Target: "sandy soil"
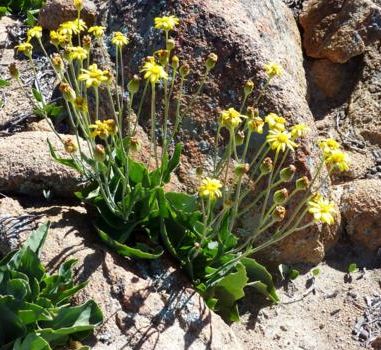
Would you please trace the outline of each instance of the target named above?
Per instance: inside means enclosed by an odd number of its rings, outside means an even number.
[[[315,293],[310,293],[302,299],[301,297],[308,292],[308,280],[311,280],[311,273],[305,273],[297,278],[288,288],[280,287],[278,290],[282,303],[276,306],[266,306],[253,300],[259,296],[253,294],[248,294],[246,300],[240,305],[242,318],[241,322],[231,326],[247,350],[335,350],[348,350],[363,349],[365,344],[353,338],[352,331],[358,318],[361,317],[366,307],[365,297],[381,293],[381,258],[364,252],[354,252],[350,246],[341,243],[327,258],[325,262],[319,264],[320,275],[315,278]],[[356,262],[360,270],[353,274],[352,281],[348,281],[346,275],[348,264]],[[306,266],[299,266],[300,271],[308,271]],[[369,344],[367,348],[372,348]]]

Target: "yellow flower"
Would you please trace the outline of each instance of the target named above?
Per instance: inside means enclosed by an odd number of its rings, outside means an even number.
[[[206,177],[206,178],[202,180],[201,184],[198,189],[198,194],[199,192],[200,197],[209,198],[210,200],[214,200],[222,196],[222,193],[220,189],[222,188],[222,183],[217,179],[211,179],[213,178]]]
[[[271,62],[264,66],[266,73],[270,79],[276,76],[281,76],[283,72],[283,70],[281,66],[275,63]]]
[[[107,82],[109,77],[105,75],[105,71],[98,69],[97,64],[93,64],[88,67],[88,70],[84,69],[81,70],[83,73],[78,76],[78,80],[80,81],[84,81],[86,82],[86,86],[87,88],[92,87],[99,87],[103,82]]]
[[[327,166],[331,169],[337,169],[340,171],[345,171],[349,170],[348,159],[348,158],[347,154],[342,151],[338,149],[335,149],[325,153],[325,162]]]
[[[301,124],[297,124],[291,127],[291,135],[294,140],[298,138],[300,138],[306,136],[310,130],[310,128],[306,125],[302,123]]]
[[[74,5],[77,10],[77,11],[81,11],[82,10],[84,6],[83,4],[83,0],[73,0]]]
[[[117,47],[121,47],[128,44],[129,42],[127,38],[123,33],[119,32],[115,32],[113,33],[112,44],[113,44],[117,46]]]
[[[42,27],[40,26],[35,26],[31,28],[27,31],[28,42],[33,38],[41,39],[42,35]]]
[[[66,33],[66,34],[60,31],[56,31],[52,30],[51,32],[50,30],[50,42],[56,47],[60,45],[64,47],[65,46],[69,45],[71,41],[71,35]]]
[[[276,150],[277,152],[281,151],[284,152],[288,147],[292,152],[298,145],[292,140],[290,132],[285,131],[273,130],[269,130],[269,135],[267,135],[266,139],[270,146],[272,150]]]
[[[117,132],[117,129],[115,121],[111,119],[107,120],[102,121],[98,120],[93,124],[89,125],[89,127],[91,131],[90,136],[94,138],[98,136],[103,139],[106,139],[108,136],[113,135]]]
[[[229,108],[228,110],[225,110],[221,112],[219,120],[219,123],[221,127],[225,127],[229,129],[234,129],[239,126],[242,121],[242,118],[248,118],[245,116],[241,115],[238,111],[233,108]]]
[[[32,53],[33,47],[29,42],[25,42],[16,46],[17,51],[22,53],[29,57],[30,57]]]
[[[247,120],[247,125],[249,129],[251,132],[255,132],[262,135],[263,131],[264,122],[262,118],[258,117],[254,116],[256,117],[249,118],[248,122]]]
[[[173,30],[175,26],[179,24],[179,19],[176,17],[172,15],[170,16],[156,17],[154,20],[156,30],[157,29],[158,29],[166,31]]]
[[[335,140],[331,138],[327,138],[329,139],[322,140],[319,142],[319,146],[322,150],[324,154],[329,153],[333,150],[337,150],[340,148],[340,144]]]
[[[285,118],[281,117],[274,113],[270,113],[265,117],[265,121],[268,125],[270,130],[274,130],[283,131],[285,130],[285,125],[286,121]]]
[[[59,26],[58,31],[61,35],[70,35],[77,34],[86,29],[86,23],[81,19],[76,19],[76,20],[64,22]]]
[[[162,66],[156,63],[153,57],[150,57],[144,64],[142,70],[141,68],[141,72],[144,72],[144,79],[147,79],[153,84],[157,83],[159,79],[168,79],[168,74],[167,74]]]
[[[94,35],[95,38],[101,38],[104,34],[104,32],[106,28],[102,26],[93,26],[89,28],[88,32]]]
[[[313,215],[315,222],[320,223],[326,223],[330,225],[334,223],[334,217],[337,213],[336,211],[335,204],[327,199],[323,198],[321,194],[317,194],[307,203],[308,207],[308,211]]]
[[[84,113],[87,113],[88,111],[88,104],[86,102],[85,98],[81,97],[78,97],[74,100],[74,104],[75,108]]]
[[[76,142],[75,144],[71,138],[69,138],[64,141],[64,148],[67,153],[71,154],[76,152],[78,148],[76,144]]]
[[[69,60],[78,60],[82,61],[88,57],[88,51],[83,48],[79,46],[77,47],[69,47],[66,49],[68,53]]]

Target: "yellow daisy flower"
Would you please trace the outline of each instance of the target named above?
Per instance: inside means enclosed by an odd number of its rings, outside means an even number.
[[[93,124],[89,125],[89,127],[91,131],[90,136],[94,138],[98,136],[103,139],[105,139],[111,135],[114,135],[117,131],[117,129],[115,121],[111,119],[107,120],[102,121],[98,120]]]
[[[80,81],[84,81],[86,82],[86,86],[87,88],[92,87],[99,87],[103,82],[107,82],[109,79],[107,75],[106,76],[105,71],[98,69],[97,64],[93,64],[89,66],[87,70],[83,69],[80,71],[84,72],[78,76],[78,80]]]
[[[113,44],[117,46],[117,47],[121,47],[128,44],[129,42],[127,38],[123,33],[119,32],[115,32],[113,33],[112,44]]]
[[[94,35],[95,38],[99,38],[103,37],[104,33],[104,32],[106,28],[102,26],[91,26],[88,31],[89,33]]]
[[[229,108],[228,110],[225,110],[220,113],[219,123],[221,127],[225,127],[229,129],[234,129],[238,127],[242,121],[242,118],[248,118],[245,116],[241,115],[238,111],[233,108]]]
[[[17,51],[22,53],[27,56],[30,57],[32,53],[33,47],[29,42],[23,42],[25,43],[20,43],[20,44],[16,46]]]
[[[88,51],[83,48],[79,46],[77,47],[69,47],[65,50],[67,51],[69,60],[77,60],[82,61],[88,57]]]
[[[340,144],[335,140],[331,138],[330,138],[319,141],[319,146],[321,150],[322,150],[324,154],[329,153],[333,150],[337,150],[340,149]]]
[[[292,151],[298,146],[292,139],[291,135],[289,132],[285,131],[274,130],[270,130],[268,135],[267,135],[266,139],[269,144],[271,149],[277,151],[277,152],[281,151],[283,152],[288,148]]]
[[[306,136],[310,130],[310,128],[306,125],[302,123],[298,124],[297,124],[291,127],[291,135],[294,140],[298,138],[300,138]]]
[[[335,150],[331,150],[328,154],[328,152],[325,153],[325,162],[327,166],[331,169],[336,169],[340,171],[345,171],[349,170],[348,159],[348,157],[346,153],[338,149],[333,149]]]
[[[179,19],[176,17],[172,15],[170,16],[156,17],[154,20],[156,30],[157,29],[158,29],[166,31],[173,30],[175,26],[179,24]]]
[[[209,198],[207,199],[214,200],[222,196],[222,193],[220,189],[222,188],[222,184],[218,179],[214,179],[207,177],[206,178],[202,180],[201,184],[198,189],[199,196],[205,198]]]
[[[27,36],[28,40],[27,40],[28,42],[33,38],[41,39],[42,35],[42,27],[40,26],[35,26],[31,28],[27,31]]]
[[[265,117],[265,121],[268,125],[270,130],[274,130],[283,131],[285,130],[285,125],[286,121],[285,118],[281,117],[274,113],[270,113]]]
[[[330,201],[319,194],[316,194],[307,204],[308,208],[308,212],[312,214],[314,218],[314,222],[321,223],[326,223],[329,225],[333,224],[335,220],[334,217],[337,213],[336,208],[334,202]]]
[[[144,79],[147,79],[153,84],[157,83],[160,79],[168,79],[168,74],[167,74],[162,66],[156,63],[153,57],[150,57],[144,64],[142,70],[141,68],[141,72],[144,72]]]
[[[281,76],[283,73],[283,69],[280,65],[276,63],[270,62],[264,66],[265,71],[269,78],[272,78],[276,76]]]

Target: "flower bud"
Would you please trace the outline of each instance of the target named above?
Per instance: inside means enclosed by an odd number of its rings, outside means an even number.
[[[140,83],[140,77],[138,75],[134,75],[132,79],[129,82],[127,86],[127,88],[130,94],[135,94],[139,91]]]
[[[53,65],[56,70],[56,71],[61,72],[64,70],[64,65],[63,61],[61,57],[58,53],[54,53],[51,57],[51,61]]]
[[[200,243],[196,242],[194,244],[194,248],[196,249],[200,249],[201,247]]]
[[[98,143],[95,147],[94,152],[94,156],[95,160],[99,162],[103,162],[105,160],[106,156],[105,149],[103,145],[99,144]]]
[[[140,139],[136,136],[132,136],[130,139],[129,143],[131,151],[133,152],[137,152],[140,151],[141,147],[141,143]]]
[[[260,171],[262,175],[265,175],[270,173],[273,169],[273,163],[271,158],[267,157],[263,160],[263,161],[260,166]]]
[[[76,99],[76,95],[75,92],[68,83],[62,83],[59,85],[59,89],[62,94],[64,99],[68,101],[72,102]]]
[[[251,80],[249,80],[245,82],[244,89],[244,94],[246,97],[251,94],[254,88],[254,82]]]
[[[14,63],[11,63],[8,67],[9,71],[9,75],[10,74],[12,78],[17,79],[19,78],[19,71],[16,65],[16,63],[12,62]]]
[[[296,189],[301,190],[306,190],[309,186],[310,182],[308,178],[305,176],[302,177],[296,180]]]
[[[87,113],[88,111],[88,106],[85,98],[81,97],[77,97],[74,101],[74,106],[80,111],[84,113]]]
[[[166,48],[169,52],[170,51],[174,49],[175,47],[175,41],[176,40],[170,39],[167,41]]]
[[[247,163],[242,163],[235,166],[235,175],[237,175],[239,177],[243,176],[243,175],[248,173],[250,169],[250,165]]]
[[[159,50],[155,52],[155,54],[158,58],[159,63],[163,66],[166,66],[168,64],[169,60],[169,58],[170,54],[168,50]]]
[[[190,68],[188,64],[184,64],[180,67],[179,72],[182,78],[185,78],[188,74],[189,76],[190,70]]]
[[[274,193],[273,198],[274,203],[278,204],[282,204],[287,200],[288,196],[289,196],[288,191],[286,188],[282,188],[284,189],[279,190]]]
[[[178,69],[179,65],[179,60],[178,56],[174,55],[172,58],[172,68],[174,69]]]
[[[209,71],[214,68],[217,62],[218,58],[218,56],[214,53],[210,53],[208,56],[206,61],[205,64],[206,69]]]
[[[291,181],[296,171],[296,167],[293,165],[291,165],[285,168],[280,171],[280,178],[283,182],[287,182]]]
[[[243,144],[245,139],[245,134],[241,129],[240,132],[239,130],[235,136],[235,142],[237,146],[238,144],[238,146]]]
[[[83,4],[83,0],[74,0],[74,7],[75,7],[77,11],[81,11],[82,10],[84,6]]]
[[[64,148],[67,153],[71,154],[76,152],[77,150],[77,146],[70,137],[64,141]]]
[[[196,175],[200,177],[203,176],[203,172],[204,172],[202,167],[197,167],[196,170]]]
[[[272,216],[273,220],[278,221],[278,222],[283,221],[286,215],[286,209],[282,206],[276,206],[276,207],[272,213]]]
[[[259,110],[257,108],[249,107],[248,106],[247,111],[248,116],[250,119],[259,118]]]
[[[90,50],[92,40],[91,37],[92,36],[86,35],[84,37],[83,35],[82,42],[83,48],[87,50]]]

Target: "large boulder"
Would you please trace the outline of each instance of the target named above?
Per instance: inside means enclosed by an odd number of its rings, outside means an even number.
[[[50,191],[52,196],[73,197],[73,193],[78,187],[80,180],[77,172],[54,161],[50,154],[47,139],[49,139],[53,146],[59,151],[63,151],[63,145],[53,132],[33,131],[2,137],[0,151],[0,192],[25,194],[33,196],[43,196],[43,190]],[[64,139],[71,136],[61,135]]]
[[[356,246],[361,246],[375,253],[381,246],[381,224],[380,220],[381,214],[381,191],[380,193],[381,180],[377,179],[366,179],[349,183],[344,187],[341,205],[342,209],[343,223],[349,238]]]
[[[97,302],[104,314],[104,323],[96,330],[94,339],[90,339],[88,344],[93,350],[135,349],[149,350],[186,349],[243,349],[226,323],[217,315],[208,309],[200,296],[192,289],[190,284],[181,272],[177,271],[169,260],[163,259],[150,262],[144,261],[135,262],[112,253],[97,244],[95,231],[91,226],[82,207],[70,206],[61,202],[53,201],[49,204],[35,200],[24,200],[22,204],[23,210],[20,214],[20,204],[14,199],[0,199],[0,217],[3,212],[16,216],[21,214],[36,215],[40,222],[51,221],[51,228],[42,252],[42,260],[50,270],[54,270],[66,259],[78,259],[75,271],[76,281],[90,280],[85,289],[76,296],[75,301],[79,303],[91,298]],[[20,244],[25,237],[18,240]],[[22,231],[23,227],[19,225],[19,230]]]
[[[307,87],[303,65],[303,57],[300,34],[291,10],[287,8],[281,0],[268,2],[264,1],[222,0],[224,1],[200,0],[171,2],[116,0],[107,17],[108,26],[128,33],[132,43],[125,49],[126,75],[130,77],[138,71],[143,58],[162,46],[164,37],[158,30],[152,30],[154,18],[167,13],[174,14],[180,18],[180,26],[172,35],[176,42],[176,52],[181,60],[190,63],[192,72],[189,91],[195,91],[196,81],[204,71],[203,63],[209,52],[215,52],[219,59],[203,92],[193,107],[184,118],[182,134],[181,138],[185,141],[185,156],[178,173],[180,180],[190,188],[195,185],[194,169],[204,163],[212,153],[218,113],[218,108],[226,108],[232,106],[239,108],[243,83],[249,78],[253,79],[258,88],[265,80],[264,65],[271,61],[278,62],[284,67],[285,73],[281,78],[273,80],[260,105],[262,116],[272,111],[285,116],[291,124],[302,121],[312,127],[311,135],[297,152],[295,160],[300,174],[312,175],[317,161],[318,155],[314,142],[316,135],[313,118],[306,100]],[[337,237],[335,229],[323,228],[298,233],[282,242],[277,249],[270,249],[271,254],[265,254],[278,261],[299,262],[319,262],[324,256],[325,252],[335,241]],[[248,102],[253,103],[254,97]]]
[[[381,20],[381,4],[380,0],[309,0],[304,3],[303,10],[299,18],[304,31],[304,47],[308,56],[316,58],[327,58],[336,63],[343,63],[354,57],[364,53],[367,46],[381,38],[381,28],[379,24]]]
[[[57,29],[60,24],[67,21],[76,19],[78,15],[75,7],[73,1],[63,0],[48,0],[41,9],[39,13],[38,21],[41,26],[45,29],[53,30]],[[84,7],[81,13],[81,18],[85,21],[87,25],[92,25],[95,21],[97,12],[94,3],[90,0],[84,0]]]

